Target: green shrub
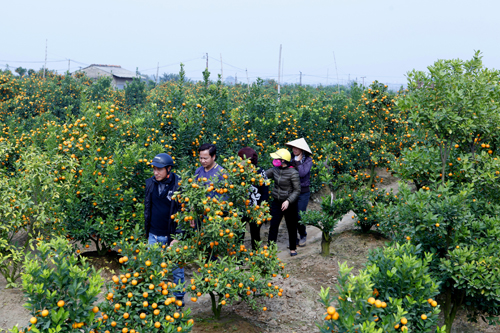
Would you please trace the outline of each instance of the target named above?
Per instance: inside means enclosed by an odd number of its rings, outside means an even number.
[[[32,332],[90,332],[101,326],[95,317],[99,309],[94,305],[103,285],[103,278],[82,258],[76,257],[73,249],[65,238],[56,237],[47,242],[38,242],[36,254],[27,256],[24,265],[25,271],[22,275],[22,283],[24,294],[27,300],[25,306],[33,316],[27,328]],[[12,332],[20,332],[16,326]]]
[[[367,265],[367,271],[370,275],[373,286],[375,289],[374,293],[382,300],[387,302],[391,299],[398,299],[402,301],[402,306],[407,312],[406,317],[408,321],[407,326],[410,331],[427,332],[431,332],[432,328],[436,326],[439,312],[439,306],[432,306],[433,298],[439,294],[439,290],[438,283],[434,280],[429,271],[429,265],[432,261],[432,254],[428,253],[423,254],[421,250],[421,246],[416,246],[409,243],[400,244],[396,243],[392,246],[380,248],[370,252]]]
[[[363,233],[367,233],[371,230],[373,226],[380,227],[380,220],[379,211],[385,209],[389,203],[394,202],[394,195],[392,189],[388,191],[383,189],[362,187],[353,192],[353,205],[352,209],[355,214],[353,218],[357,219],[354,225],[355,229],[359,230]]]
[[[6,279],[9,287],[17,286],[16,280],[18,279],[25,252],[35,237],[48,237],[52,234],[57,234],[61,232],[61,221],[64,215],[58,213],[58,208],[62,206],[61,194],[70,190],[72,185],[72,175],[70,171],[75,166],[75,161],[58,154],[52,156],[36,147],[30,147],[21,153],[13,165],[14,172],[6,172],[0,169],[0,228],[0,272]],[[8,143],[0,141],[0,154],[9,156],[12,152],[13,147]]]
[[[498,300],[500,293],[500,260],[498,257],[499,246],[495,243],[457,247],[449,253],[449,257],[441,259],[439,268],[443,273],[443,281],[445,281],[445,296],[452,298],[451,290],[453,290],[453,296],[456,301],[452,304],[445,303],[443,308],[446,317],[454,318],[461,305],[470,305],[469,320],[477,322],[477,318],[481,318],[486,321],[491,325],[499,325],[500,308],[498,304]],[[496,225],[500,224],[500,219],[496,218]]]
[[[172,266],[164,262],[162,247],[157,244],[151,245],[145,244],[140,241],[134,241],[124,245],[125,251],[131,257],[125,256],[120,259],[120,263],[124,264],[119,276],[113,276],[112,281],[107,284],[106,300],[100,306],[103,316],[103,329],[112,332],[129,332],[134,331],[140,333],[156,331],[163,332],[190,332],[194,323],[190,316],[191,309],[181,310],[182,301],[177,301],[173,293],[182,290],[184,286],[166,282],[167,274]]]
[[[302,214],[300,222],[301,224],[313,226],[321,230],[322,234],[321,245],[321,254],[324,256],[330,256],[330,245],[334,232],[335,227],[345,214],[351,210],[352,204],[352,200],[349,193],[344,191],[339,191],[335,200],[332,195],[322,197],[321,211],[317,211],[309,210]]]
[[[410,258],[405,252],[417,248],[408,246],[390,248],[386,251],[380,250],[372,254],[372,259],[375,263],[365,270],[361,270],[356,276],[350,273],[352,269],[348,267],[346,263],[339,264],[339,274],[336,294],[332,294],[329,288],[321,289],[319,301],[325,306],[326,310],[324,321],[317,324],[322,333],[328,333],[332,332],[345,333],[367,332],[371,333],[396,332],[431,332],[436,323],[437,309],[432,310],[432,318],[421,317],[422,313],[418,319],[419,323],[415,323],[413,311],[419,307],[426,308],[425,304],[420,304],[409,295],[402,295],[405,297],[391,297],[391,295],[402,296],[401,292],[412,290],[417,292],[420,301],[425,292],[419,284],[419,278],[423,278],[425,286],[430,286],[432,295],[436,293],[438,287],[430,279],[423,261],[414,256]],[[412,272],[417,274],[410,284],[414,287],[403,291],[405,281],[403,275],[407,278]],[[397,291],[381,280],[384,274],[400,286]],[[405,270],[405,274],[399,275],[393,272],[394,267]],[[445,327],[437,327],[435,333],[445,333]],[[395,257],[401,253],[405,258],[398,263]],[[378,282],[382,292],[373,289]],[[388,272],[383,273],[382,269],[388,269],[393,266]],[[332,306],[336,300],[337,307]]]
[[[396,332],[400,322],[405,320],[403,316],[407,313],[401,306],[401,300],[390,300],[391,303],[375,303],[375,299],[372,297],[373,291],[369,273],[365,270],[360,271],[357,276],[350,274],[351,268],[349,268],[345,262],[339,265],[339,271],[338,284],[335,286],[338,293],[338,298],[330,293],[330,288],[322,289],[320,293],[320,301],[325,307],[327,312],[323,323],[317,325],[322,333],[337,332],[341,333],[352,332]],[[331,305],[336,298],[338,303],[337,309]]]

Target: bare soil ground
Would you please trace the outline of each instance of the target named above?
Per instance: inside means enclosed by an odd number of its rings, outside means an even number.
[[[353,269],[354,274],[364,267],[369,250],[384,246],[388,241],[376,233],[360,234],[352,230],[354,223],[349,212],[336,227],[337,234],[331,245],[331,256],[326,258],[319,255],[321,234],[315,227],[307,227],[308,239],[306,246],[298,249],[299,256],[289,257],[287,230],[283,222],[278,237],[279,256],[287,265],[287,271],[290,275],[289,279],[276,278],[275,283],[284,288],[284,297],[265,300],[264,304],[269,310],[265,312],[252,310],[246,303],[237,302],[224,308],[219,321],[213,320],[211,312],[211,302],[209,296],[200,297],[195,304],[186,297],[186,306],[191,308],[195,322],[194,333],[228,332],[251,333],[320,332],[315,323],[320,321],[325,310],[318,301],[318,293],[321,287],[333,287],[337,281],[338,271],[338,263],[346,261]],[[23,325],[28,322],[30,315],[22,306],[25,302],[20,289],[5,289],[6,282],[0,276],[0,332],[6,331],[18,323]],[[472,324],[466,322],[466,313],[461,313],[455,322],[452,333],[489,333],[500,332],[500,327],[489,327],[486,323]],[[95,268],[104,268],[102,275],[108,280],[119,268],[119,264],[111,258],[91,259]],[[397,190],[397,181],[383,170],[379,170],[379,175],[384,178],[384,188],[392,188]],[[319,194],[311,199],[309,209],[319,209]],[[264,241],[267,237],[268,226],[264,226],[261,231]],[[186,280],[193,274],[187,268]],[[247,232],[246,245],[250,247],[250,240]]]

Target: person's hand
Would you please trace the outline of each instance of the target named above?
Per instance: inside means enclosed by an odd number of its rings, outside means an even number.
[[[175,245],[173,244],[180,242],[178,240],[174,239],[173,239],[170,244],[170,246]]]
[[[194,220],[190,220],[190,225],[193,229],[195,226],[195,221]]]
[[[289,201],[287,200],[285,200],[282,205],[281,207],[282,211],[284,211],[288,208],[289,204]]]

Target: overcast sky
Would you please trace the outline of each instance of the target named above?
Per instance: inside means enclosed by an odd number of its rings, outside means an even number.
[[[224,77],[237,75],[238,80],[246,81],[246,68],[251,82],[258,77],[278,79],[279,48],[282,43],[283,82],[297,83],[301,71],[303,83],[337,83],[337,74],[333,53],[334,51],[340,84],[366,76],[365,83],[377,80],[388,83],[401,84],[406,82],[405,74],[412,69],[424,70],[437,59],[447,58],[471,59],[475,50],[482,50],[486,67],[500,69],[500,1],[424,0],[375,1],[353,0],[311,0],[307,1],[281,0],[191,0],[96,1],[46,0],[17,0],[2,2],[0,25],[0,69],[7,64],[13,69],[19,66],[38,69],[44,66],[46,38],[48,42],[48,68],[62,72],[68,69],[68,59],[71,59],[71,71],[93,64],[114,64],[133,71],[138,67],[142,74],[154,75],[159,61],[159,73],[178,73],[180,61],[184,63],[187,76],[199,80],[206,64],[205,53],[209,55],[209,69],[214,80],[221,72],[221,55]]]

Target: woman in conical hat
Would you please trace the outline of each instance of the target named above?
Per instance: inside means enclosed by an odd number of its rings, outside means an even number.
[[[310,197],[310,173],[312,165],[311,151],[304,137],[296,140],[286,143],[286,146],[291,147],[293,152],[294,157],[291,162],[291,165],[295,167],[299,173],[300,179],[301,192],[298,200],[299,220],[300,222],[300,214],[306,211]],[[298,226],[298,230],[299,236],[297,240],[297,245],[301,247],[305,246],[307,238],[306,226],[299,223]]]
[[[312,153],[305,139],[304,138],[300,138],[286,143],[286,146],[293,148],[297,148],[301,150],[302,151],[304,151],[310,155],[312,154]],[[293,154],[296,156],[298,155]]]

